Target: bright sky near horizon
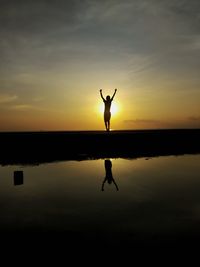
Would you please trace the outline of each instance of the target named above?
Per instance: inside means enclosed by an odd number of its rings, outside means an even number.
[[[102,87],[104,96],[113,94],[116,87],[118,90],[113,103],[115,111],[111,119],[111,128],[116,129],[173,128],[200,128],[200,0],[82,0],[60,1],[10,0],[0,2],[0,131],[31,130],[91,130],[104,129],[103,116],[101,110],[102,101],[98,90]]]

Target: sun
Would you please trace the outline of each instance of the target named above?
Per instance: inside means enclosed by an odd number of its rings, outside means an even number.
[[[120,109],[118,104],[115,102],[114,101],[111,105],[111,114],[112,116],[116,116],[119,112]],[[104,103],[100,103],[99,108],[100,109],[98,109],[101,115],[104,113]]]
[[[111,114],[114,115],[118,114],[119,110],[119,109],[118,105],[114,102],[113,104],[112,102],[111,109]]]

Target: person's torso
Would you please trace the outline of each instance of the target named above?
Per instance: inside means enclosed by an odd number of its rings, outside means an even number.
[[[113,101],[109,100],[105,100],[107,101],[104,101],[105,105],[105,112],[110,112],[111,102]]]

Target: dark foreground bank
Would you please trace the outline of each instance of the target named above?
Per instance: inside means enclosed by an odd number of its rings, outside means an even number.
[[[0,148],[1,146],[0,161],[0,165],[13,164],[35,164],[63,160],[78,160],[104,158],[106,157],[113,158],[123,157],[124,158],[151,157],[165,155],[175,155],[200,153],[200,129],[179,129],[177,130],[152,130],[118,131],[107,132],[101,131],[93,131],[49,132],[6,132],[0,133]]]

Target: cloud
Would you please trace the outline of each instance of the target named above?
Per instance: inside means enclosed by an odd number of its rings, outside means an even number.
[[[188,117],[188,120],[196,122],[200,122],[200,116],[192,116]]]
[[[200,118],[200,116],[190,116],[190,117],[183,119],[178,120],[176,119],[167,121],[165,120],[147,119],[136,119],[124,120],[123,122],[127,125],[134,127],[147,129],[152,128],[194,128],[199,128]]]
[[[25,104],[21,103],[23,104],[18,104],[10,106],[9,108],[10,110],[23,111],[33,110],[34,111],[47,111],[49,110],[43,107],[40,107],[35,105],[29,104]]]
[[[29,111],[47,112],[45,111],[49,112],[49,109],[47,108],[38,106],[33,104],[24,103],[20,103],[18,104],[12,105],[7,108],[7,109],[15,111],[28,111],[31,110]],[[53,110],[55,112],[60,112],[57,109],[55,110]],[[51,110],[52,112],[52,108]]]
[[[124,120],[124,123],[133,124],[160,124],[161,122],[162,121],[151,119],[134,119],[130,120]]]
[[[127,126],[141,128],[147,129],[152,128],[178,128],[180,127],[179,123],[176,122],[178,121],[171,121],[171,122],[163,120],[151,119],[132,119],[128,120],[125,120],[123,121]]]
[[[187,1],[173,0],[175,1],[138,0],[134,1],[130,0],[92,1],[85,0],[81,1],[76,0],[70,1],[60,0],[59,4],[55,1],[48,3],[44,0],[38,1],[27,1],[23,0],[18,3],[14,1],[5,2],[0,9],[0,15],[2,19],[2,26],[0,26],[1,39],[0,46],[5,63],[8,64],[10,58],[13,64],[16,58],[18,68],[19,62],[26,67],[31,63],[40,68],[44,66],[45,70],[51,65],[55,66],[57,62],[67,62],[71,65],[70,57],[77,61],[77,54],[84,62],[84,55],[88,62],[93,54],[94,60],[100,62],[106,60],[113,61],[124,56],[124,62],[133,55],[138,55],[142,58],[148,57],[147,61],[141,62],[138,66],[137,61],[129,66],[131,75],[142,72],[151,68],[157,62],[159,68],[164,64],[169,72],[172,60],[172,69],[179,66],[179,61],[189,60],[181,52],[181,48],[185,47],[197,49],[199,46],[198,38],[185,38],[183,36],[198,35],[199,31],[199,15],[198,11],[200,6],[199,1],[193,0]],[[170,62],[169,67],[166,62]]]
[[[46,98],[42,97],[41,97],[37,96],[39,97],[34,97],[33,100],[33,102],[41,102]]]
[[[4,94],[0,94],[0,104],[4,104],[9,103],[14,101],[19,97],[16,95],[12,95]]]
[[[1,20],[3,23],[5,31],[19,32],[23,35],[34,35],[39,33],[37,32],[48,33],[60,26],[64,24],[72,24],[75,19],[76,21],[79,12],[83,5],[80,1],[75,0],[71,1],[60,0],[59,3],[56,1],[48,1],[44,0],[38,1],[31,1],[23,0],[17,3],[14,1],[4,1],[1,5],[0,13],[1,17]]]
[[[196,36],[194,36],[193,40],[192,49],[196,50],[200,50],[200,34]]]
[[[20,110],[24,111],[27,110],[34,109],[34,106],[27,104],[16,104],[18,105],[14,105],[9,108],[9,109],[16,110]]]

